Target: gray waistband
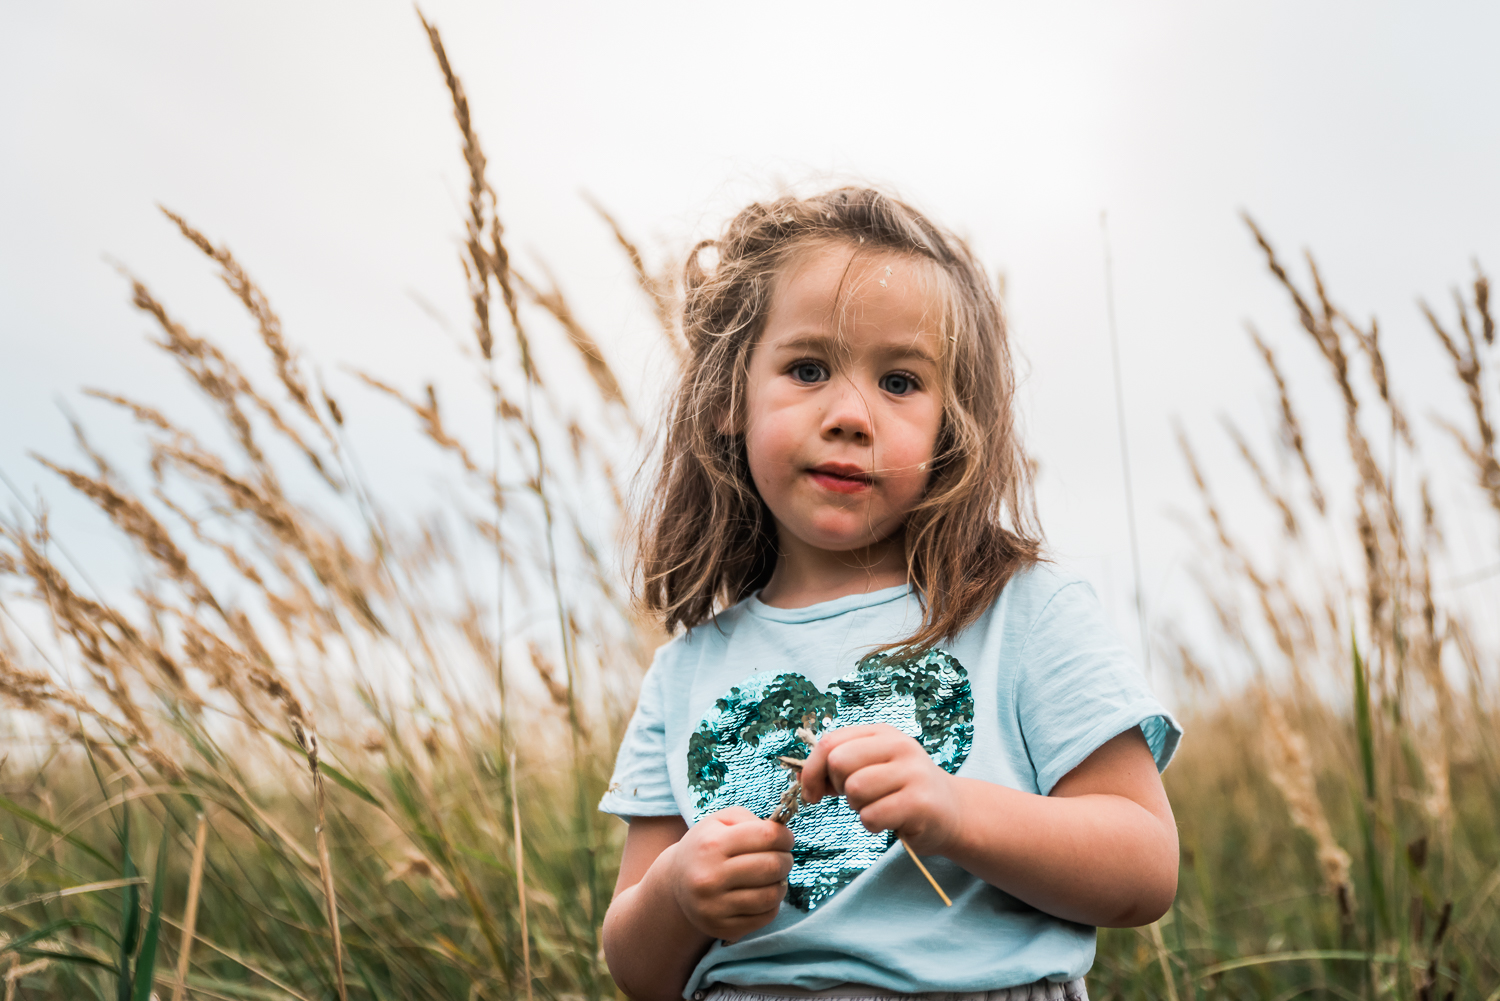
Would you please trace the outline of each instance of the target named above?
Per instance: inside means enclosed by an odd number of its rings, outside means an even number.
[[[816,991],[781,985],[738,986],[715,984],[694,994],[694,1001],[781,1001],[806,998],[838,998],[847,1001],[891,1001],[895,999],[909,999],[913,1001],[1089,1001],[1084,981],[1080,979],[1064,982],[1041,980],[1028,984],[977,992],[931,992],[916,994],[899,994],[864,985],[848,984]]]

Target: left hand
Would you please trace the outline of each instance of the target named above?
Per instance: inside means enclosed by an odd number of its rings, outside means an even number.
[[[844,795],[868,831],[894,830],[919,854],[942,854],[958,835],[963,814],[953,777],[941,769],[915,739],[885,723],[834,729],[823,734],[802,769],[803,799],[814,804],[826,795]]]

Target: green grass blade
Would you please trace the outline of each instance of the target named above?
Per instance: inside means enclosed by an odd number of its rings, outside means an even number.
[[[1367,671],[1358,647],[1357,640],[1351,627],[1351,648],[1354,672],[1356,725],[1366,798],[1372,800],[1376,797],[1376,780],[1372,716]]]
[[[59,919],[7,942],[0,946],[0,953],[25,950],[34,942],[41,941],[61,931],[77,928],[86,928],[99,932],[112,942],[116,941],[108,930],[91,921],[73,918]]]
[[[139,884],[131,881],[122,896],[121,933],[117,963],[117,1001],[131,1001],[131,991],[133,983],[132,960],[140,932],[140,903]],[[130,805],[126,801],[122,806],[122,819],[118,834],[122,850],[122,878],[132,880],[138,875],[130,848]]]
[[[165,886],[167,881],[166,865],[168,839],[164,829],[160,844],[155,871],[151,913],[147,923],[140,954],[136,962],[134,990],[132,1001],[151,1001],[154,969],[157,953]]]
[[[75,835],[67,832],[51,822],[0,794],[0,808],[37,827],[61,838],[111,869],[115,867],[115,862]]]
[[[1376,784],[1373,721],[1370,699],[1368,673],[1358,647],[1357,639],[1351,626],[1350,640],[1355,686],[1356,729],[1364,783],[1364,796],[1359,805],[1359,815],[1373,914],[1386,934],[1390,933],[1390,920],[1381,864],[1375,839],[1374,816],[1376,801]],[[1373,920],[1367,923],[1368,947],[1375,947]]]

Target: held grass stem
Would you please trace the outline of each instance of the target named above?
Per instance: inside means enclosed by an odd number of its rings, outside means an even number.
[[[778,759],[780,763],[798,776],[782,803],[769,819],[785,825],[796,812],[796,802],[800,800],[801,792],[800,774],[805,764],[805,759],[781,755]],[[897,834],[898,840],[918,869],[947,907],[952,907],[952,901],[940,886],[917,854],[903,837]]]

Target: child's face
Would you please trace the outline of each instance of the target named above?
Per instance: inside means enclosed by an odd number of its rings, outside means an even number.
[[[745,431],[750,474],[775,519],[783,549],[791,543],[787,536],[820,550],[846,552],[890,538],[924,492],[941,419],[942,397],[939,375],[941,309],[926,264],[901,255],[865,252],[840,243],[813,248],[778,279],[766,325],[750,356]]]

